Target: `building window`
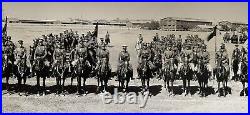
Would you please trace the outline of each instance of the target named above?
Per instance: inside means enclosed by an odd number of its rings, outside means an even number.
[[[167,25],[170,26],[172,25]]]

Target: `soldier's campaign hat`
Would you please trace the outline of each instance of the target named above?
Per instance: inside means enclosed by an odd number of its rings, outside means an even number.
[[[122,47],[129,47],[126,45],[122,45]]]
[[[235,46],[238,47],[240,45],[236,44]]]
[[[18,42],[19,44],[23,44],[23,40],[19,40]]]
[[[100,40],[104,40],[104,38],[100,38]]]

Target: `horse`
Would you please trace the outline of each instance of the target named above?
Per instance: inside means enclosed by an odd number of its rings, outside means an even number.
[[[162,66],[162,54],[161,56],[160,51],[157,51],[152,54],[154,54],[153,59],[153,63],[155,66],[154,74],[158,75],[159,76],[160,76],[162,72],[161,73],[162,69],[161,70]]]
[[[84,92],[83,90],[84,94],[86,92],[85,89],[85,84],[86,80],[89,76],[90,71],[89,67],[90,69],[90,65],[88,61],[83,59],[84,58],[80,58],[77,62],[75,67],[74,68],[75,74],[77,78],[77,91],[78,95],[81,95],[82,92],[81,87],[81,80],[82,82],[81,78],[83,78],[83,84]]]
[[[119,72],[118,70],[117,76],[118,74],[119,88],[121,88],[124,90],[122,91],[127,91],[128,90],[128,86],[130,79],[133,75],[133,70],[131,70],[129,69],[129,65],[128,61],[125,61],[123,65],[120,70]],[[126,81],[126,86],[124,86],[124,84]]]
[[[98,83],[97,88],[97,92],[99,92],[99,86],[101,83],[101,89],[102,93],[104,90],[106,93],[107,88],[107,84],[109,79],[111,75],[111,68],[109,68],[108,60],[109,59],[106,58],[102,59],[99,66],[97,75],[98,77],[97,79]]]
[[[146,91],[150,92],[149,91],[149,85],[150,79],[152,76],[152,72],[149,66],[149,64],[146,59],[143,59],[140,67],[138,67],[137,71],[140,78],[141,78],[142,86],[142,92],[144,93]],[[145,83],[146,81],[146,85]]]
[[[40,95],[41,90],[43,94],[44,97],[45,95],[45,89],[46,91],[45,86],[45,82],[46,78],[49,74],[49,65],[47,61],[44,60],[46,59],[38,58],[33,61],[35,61],[33,66],[32,68],[34,69],[32,69],[36,75],[37,77],[37,95]],[[40,87],[40,78],[43,78],[43,83],[42,90]]]
[[[243,94],[243,96],[249,95],[247,93],[247,90],[245,90],[245,84],[248,83],[248,67],[247,63],[243,61],[244,62],[241,61],[239,65],[239,72],[240,80],[242,84],[243,88],[242,86],[243,90],[242,88]]]
[[[209,71],[207,68],[207,65],[205,64],[204,63],[201,59],[199,59],[197,65],[197,70],[196,74],[198,81],[200,90],[199,93],[201,97],[206,96],[206,88],[208,87]]]
[[[186,92],[185,96],[189,94],[187,93],[190,93],[190,89],[191,91],[190,86],[190,80],[191,80],[193,76],[193,72],[191,68],[190,63],[187,62],[187,57],[185,57],[186,59],[184,60],[186,60],[183,64],[180,69],[180,77],[182,78],[183,82],[183,92]]]
[[[240,60],[238,59],[234,59],[232,63],[232,67],[234,75],[232,78],[232,80],[238,81],[239,80],[239,76],[237,74],[238,69],[239,71],[239,66]]]
[[[163,74],[162,74],[164,82],[164,88],[166,88],[166,81],[167,83],[167,89],[169,93],[169,96],[173,94],[174,94],[173,87],[173,83],[175,79],[175,76],[177,71],[174,63],[174,59],[172,58],[170,59],[166,62],[164,64],[162,68]],[[171,82],[171,87],[169,86],[169,82]]]
[[[56,84],[57,90],[56,94],[59,95],[59,92],[63,91],[63,89],[61,83],[62,80],[61,79],[65,78],[63,77],[64,73],[64,64],[62,60],[58,60],[52,69],[53,76],[56,78]]]
[[[222,82],[223,86],[222,92],[225,98],[227,91],[226,93],[227,84],[229,73],[229,71],[227,71],[225,65],[224,67],[221,61],[213,71],[215,77],[216,76],[217,81],[218,85],[218,91],[217,89],[218,95],[219,98],[221,96],[220,89],[220,82]]]
[[[18,64],[16,66],[15,64],[14,70],[14,74],[17,76],[18,84],[17,83],[18,91],[19,95],[21,95],[21,90],[23,90],[22,87],[26,84],[27,76],[29,76],[30,72],[30,68],[26,65],[26,59],[20,59]],[[27,93],[25,90],[25,94],[27,97]],[[22,79],[23,81],[23,86],[22,83]]]
[[[5,76],[6,80],[6,90],[8,94],[9,92],[9,79],[11,75],[12,71],[13,73],[12,66],[13,66],[9,61],[8,56],[5,54],[3,54],[2,59],[2,73],[3,79]]]

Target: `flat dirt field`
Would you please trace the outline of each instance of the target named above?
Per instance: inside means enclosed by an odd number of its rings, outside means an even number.
[[[108,104],[104,104],[102,98],[102,94],[95,94],[97,82],[95,78],[91,78],[86,81],[88,94],[87,95],[79,96],[75,95],[76,86],[76,80],[74,80],[73,86],[70,86],[70,79],[67,79],[66,84],[66,90],[70,93],[63,96],[55,96],[54,94],[55,78],[47,78],[46,83],[48,93],[47,95],[38,97],[32,91],[36,82],[36,78],[31,78],[27,80],[27,88],[31,93],[27,96],[20,96],[16,93],[11,95],[7,94],[2,94],[2,108],[3,112],[248,112],[248,97],[244,97],[240,96],[240,91],[242,90],[242,86],[240,82],[229,81],[228,85],[230,94],[225,97],[219,97],[213,92],[217,90],[217,82],[214,80],[209,81],[209,95],[206,97],[201,97],[197,94],[199,89],[197,81],[192,81],[192,95],[185,96],[181,92],[182,81],[177,80],[174,84],[176,96],[169,96],[166,90],[162,87],[163,81],[152,79],[150,82],[151,87],[150,88],[151,95],[148,100],[146,105],[143,109],[139,107],[140,103],[134,104],[125,103],[123,104],[116,104],[112,103]],[[110,34],[112,47],[109,48],[110,54],[110,62],[112,67],[112,71],[115,71],[118,59],[118,53],[122,50],[121,46],[124,44],[129,45],[128,50],[131,56],[131,60],[134,70],[137,66],[137,55],[134,47],[140,32],[143,36],[145,41],[151,41],[156,32],[161,36],[165,36],[168,34],[182,35],[184,38],[188,34],[198,34],[202,39],[206,39],[209,33],[205,32],[179,32],[155,31],[135,29],[129,29],[125,27],[99,26],[98,38],[105,37],[107,30]],[[32,39],[39,37],[43,34],[50,34],[48,33],[58,34],[67,29],[73,29],[74,31],[78,31],[79,34],[94,30],[94,26],[72,25],[43,25],[21,24],[8,24],[8,33],[12,38],[15,43],[20,39],[24,40],[24,45],[28,48],[32,43]],[[215,39],[212,39],[207,43],[211,58],[210,62],[213,67],[214,65],[214,59]],[[139,93],[141,92],[139,87],[141,84],[140,80],[136,79],[129,83],[130,86],[129,91]],[[118,86],[118,82],[113,79],[109,81],[109,91],[112,92],[114,88]],[[225,44],[231,58],[232,51],[235,45],[230,44]],[[222,35],[217,36],[218,40],[217,41],[218,49],[222,39]],[[18,82],[13,77],[10,81],[12,87]],[[134,78],[138,77],[136,71],[134,71]],[[2,79],[2,83],[5,84],[5,79]],[[243,45],[247,48],[247,43]],[[1,91],[5,93],[5,90]]]

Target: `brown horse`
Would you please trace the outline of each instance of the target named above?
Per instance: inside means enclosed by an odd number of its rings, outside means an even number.
[[[102,61],[100,63],[99,69],[97,74],[98,78],[97,77],[98,84],[97,88],[98,87],[97,91],[98,93],[100,89],[102,93],[103,91],[106,92],[108,87],[107,85],[108,81],[111,76],[111,68],[109,68],[109,64],[107,59],[105,58],[106,59],[102,59]],[[101,87],[99,90],[99,86],[101,83]]]
[[[133,75],[133,70],[130,70],[129,65],[129,64],[126,60],[123,65],[124,66],[122,66],[120,71],[118,71],[117,76],[118,74],[119,87],[120,87],[124,90],[122,91],[127,91],[128,90],[128,86],[130,79]],[[124,84],[126,81],[126,87]]]
[[[245,88],[245,84],[248,83],[248,67],[246,62],[240,62],[239,66],[240,65],[239,69],[240,73],[240,75],[239,73],[241,84],[242,82],[243,90],[242,88],[243,96],[249,95],[247,93],[247,90]]]
[[[165,62],[163,66],[163,70],[162,70],[163,72],[162,77],[163,75],[164,84],[164,88],[166,88],[166,81],[167,83],[167,89],[169,93],[169,96],[174,94],[173,87],[173,83],[175,79],[176,73],[177,72],[176,68],[174,64],[174,59],[172,58],[170,59],[166,62]],[[170,88],[169,82],[171,82],[171,86]]]

